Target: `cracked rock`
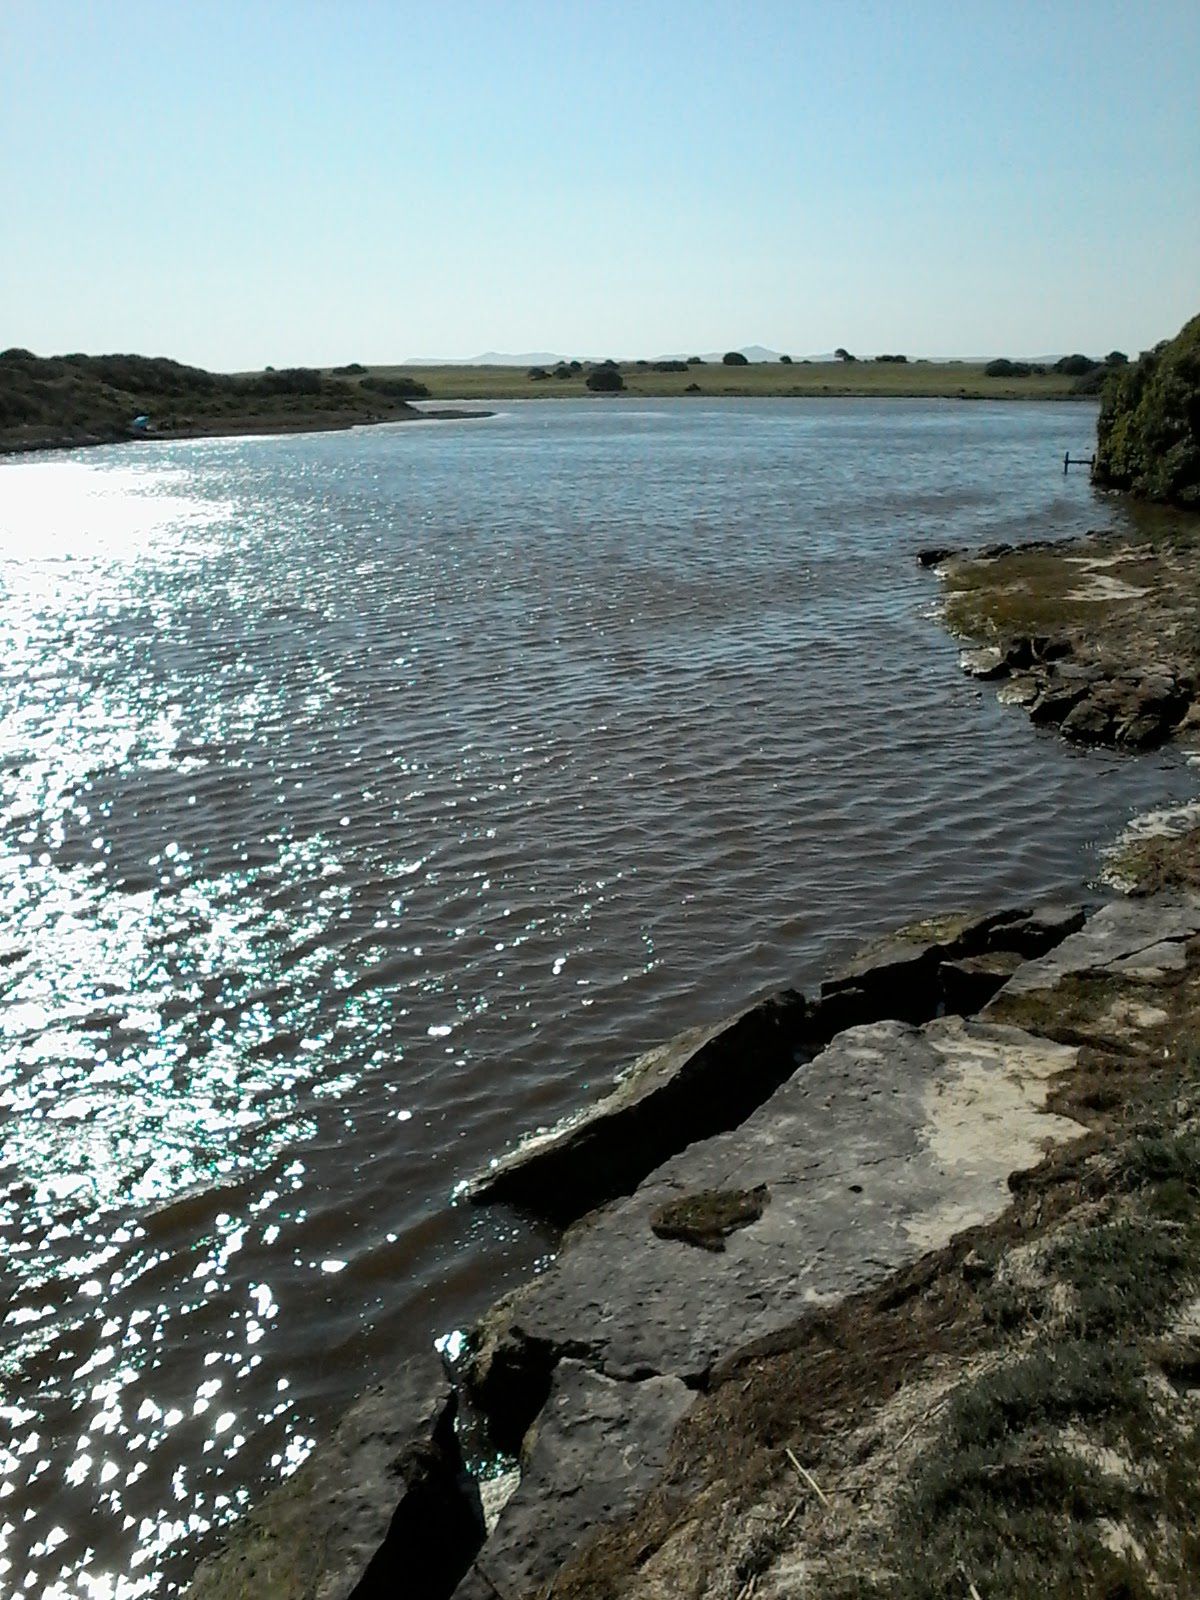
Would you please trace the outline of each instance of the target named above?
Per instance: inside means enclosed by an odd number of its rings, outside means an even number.
[[[673,1432],[697,1396],[676,1378],[652,1377],[636,1383],[616,1382],[575,1361],[563,1361],[556,1370],[548,1400],[524,1446],[521,1482],[503,1510],[471,1573],[457,1592],[456,1600],[518,1600],[539,1590],[590,1534],[629,1512],[661,1476]]]

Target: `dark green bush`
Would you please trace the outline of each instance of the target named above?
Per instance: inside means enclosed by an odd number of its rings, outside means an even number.
[[[1172,341],[1164,342],[1132,364],[1111,368],[1104,387],[1099,418],[1096,476],[1100,483],[1127,490],[1144,498],[1200,508],[1200,318],[1192,318]]]
[[[609,362],[595,368],[589,373],[585,381],[587,388],[592,391],[605,393],[618,392],[625,389],[624,379],[614,363]]]
[[[1079,353],[1075,353],[1061,358],[1053,364],[1053,370],[1068,376],[1081,377],[1100,365],[1098,361]]]
[[[362,380],[361,389],[389,398],[405,400],[427,398],[430,392],[427,385],[407,375],[402,375],[390,378],[369,377]]]
[[[733,366],[741,366],[748,365],[748,359],[745,355],[738,351],[728,351],[722,358],[723,364]]]

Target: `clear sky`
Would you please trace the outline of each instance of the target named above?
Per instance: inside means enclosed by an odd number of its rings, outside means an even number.
[[[1196,0],[889,0],[354,0],[173,0],[164,4],[0,0],[0,347],[158,353],[221,368],[534,350],[622,357],[762,344],[803,356],[842,345],[864,353],[1017,354],[1145,348],[1200,310],[1200,3]]]

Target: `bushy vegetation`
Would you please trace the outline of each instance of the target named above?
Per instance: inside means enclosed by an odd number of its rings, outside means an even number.
[[[744,366],[749,364],[748,359],[744,354],[738,351],[728,351],[722,358],[723,364],[729,366]]]
[[[402,375],[388,378],[375,376],[363,378],[361,385],[362,389],[388,398],[405,400],[429,397],[430,392],[427,385],[409,376]]]
[[[880,354],[874,358],[876,362],[883,363],[894,363],[905,364],[908,360],[907,356],[903,354]]]
[[[1044,374],[1046,370],[1044,365],[1012,360],[1007,358],[997,358],[987,363],[983,370],[986,377],[1007,378],[1021,378]]]
[[[1085,375],[1102,364],[1099,361],[1079,353],[1075,353],[1061,358],[1053,364],[1053,370],[1069,376],[1080,377]]]
[[[593,392],[608,393],[623,391],[625,387],[624,379],[615,363],[607,362],[593,369],[588,375],[585,381],[586,387]]]
[[[1142,355],[1136,363],[1111,367],[1103,388],[1098,427],[1096,480],[1142,497],[1200,509],[1200,315],[1191,319],[1173,340],[1164,342]]]
[[[248,425],[292,426],[361,420],[395,412],[401,401],[427,394],[425,386],[405,377],[352,379],[354,364],[332,377],[310,368],[271,369],[251,374],[217,374],[165,358],[129,354],[89,355],[76,353],[45,359],[19,347],[0,352],[0,448],[28,448],[48,444],[100,442],[128,438],[134,417],[150,416],[152,431],[224,431],[238,419]]]

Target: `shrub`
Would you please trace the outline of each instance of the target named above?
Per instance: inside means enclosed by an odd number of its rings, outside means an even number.
[[[686,365],[690,366],[707,364],[699,355],[694,355],[687,358]]]
[[[857,358],[850,353],[845,347],[840,347],[834,351],[835,359],[847,363],[855,362]]]
[[[609,362],[593,369],[588,375],[585,381],[586,387],[593,392],[617,392],[625,389],[624,379],[615,364]]]
[[[1027,377],[1031,375],[1034,369],[1030,363],[1015,361],[1005,358],[998,358],[989,362],[984,368],[984,375],[990,377],[1012,378],[1017,377]]]
[[[320,373],[312,369],[296,368],[276,371],[268,368],[259,376],[247,380],[248,393],[263,396],[288,395],[312,395],[320,393],[322,382]]]
[[[653,362],[653,371],[667,373],[686,372],[688,368],[688,362],[680,360],[665,360]]]
[[[786,354],[782,354],[779,359],[781,364],[792,364],[792,358]]]
[[[738,351],[728,351],[722,358],[723,364],[731,366],[743,366],[749,364],[748,359],[745,355]]]
[[[1053,370],[1068,376],[1079,377],[1083,376],[1099,365],[1097,361],[1082,354],[1076,353],[1061,358],[1054,363]]]
[[[877,363],[898,363],[902,364],[907,363],[908,357],[902,354],[880,354],[874,358]]]
[[[553,376],[559,380],[569,380],[573,375],[570,367],[565,364],[560,362],[554,369]]]
[[[1128,356],[1124,352],[1117,350],[1112,350],[1105,358],[1105,364],[1109,366],[1123,366],[1128,364]]]
[[[1142,355],[1137,363],[1113,367],[1104,386],[1098,424],[1097,481],[1149,499],[1200,508],[1200,318],[1190,320],[1175,338]]]
[[[533,381],[540,381],[548,379],[550,375],[548,371],[543,367],[539,366],[534,366],[528,369],[527,377]]]
[[[391,378],[369,377],[362,380],[361,388],[388,398],[405,400],[412,399],[427,398],[430,392],[427,385],[409,376],[402,375]]]

